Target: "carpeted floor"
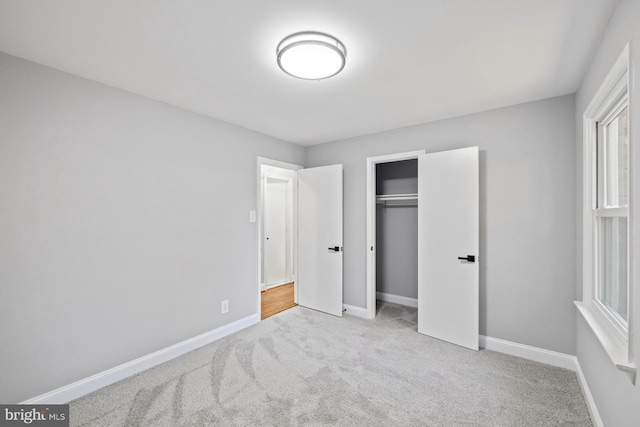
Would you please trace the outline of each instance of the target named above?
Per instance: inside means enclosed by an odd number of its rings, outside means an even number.
[[[265,320],[259,324],[183,356],[100,390],[70,403],[71,426],[293,426],[301,425],[388,426],[592,426],[576,377],[573,372],[489,351],[475,352],[416,333],[416,310],[385,303],[380,308],[375,322],[348,316],[339,318],[300,307],[295,307]]]

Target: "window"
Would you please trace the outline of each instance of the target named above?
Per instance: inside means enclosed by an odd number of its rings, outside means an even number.
[[[629,60],[629,46],[627,45],[584,113],[583,124],[584,152],[583,175],[583,301],[575,304],[613,362],[619,369],[628,372],[634,383],[636,370],[630,357],[630,346],[629,321],[633,308],[630,294],[633,286],[629,272],[630,232],[631,225],[629,211],[633,203],[630,196],[630,179]]]
[[[593,262],[596,273],[594,302],[625,340],[628,335],[628,305],[629,301],[628,270],[628,252],[629,158],[629,131],[627,97],[624,98],[611,110],[604,120],[596,122],[596,156],[597,160],[593,166],[596,170],[597,190],[596,203],[593,210],[593,221],[596,229],[595,238],[595,251],[593,251]]]

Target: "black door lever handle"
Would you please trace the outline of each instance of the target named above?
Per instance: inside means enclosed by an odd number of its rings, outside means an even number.
[[[475,263],[475,256],[473,255],[469,255],[465,257],[458,257],[459,260],[462,260],[473,263],[474,261]]]
[[[340,247],[339,246],[336,246],[332,247],[327,248],[331,251],[338,252],[340,251]]]

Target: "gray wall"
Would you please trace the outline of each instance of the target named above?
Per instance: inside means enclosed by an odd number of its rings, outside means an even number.
[[[582,298],[582,195],[583,191],[582,180],[582,115],[594,95],[627,42],[632,41],[632,74],[637,78],[630,94],[631,134],[631,168],[633,176],[633,184],[639,184],[640,164],[640,93],[637,79],[640,74],[640,3],[636,0],[621,0],[618,5],[609,23],[608,28],[579,89],[576,96],[576,121],[577,173],[576,228],[578,235],[576,251],[577,263],[576,299]],[[577,314],[577,356],[605,426],[637,426],[640,419],[640,381],[634,387],[626,375],[615,368],[608,358],[599,342],[580,314]],[[630,326],[635,344],[635,365],[640,367],[640,287],[638,283],[640,263],[640,211],[637,207],[640,200],[640,185],[632,185],[632,222],[636,229],[632,230],[631,245],[636,249],[632,254],[632,269],[631,284],[635,283],[633,299],[634,311],[631,317]]]
[[[256,155],[301,164],[305,158],[303,148],[9,56],[0,53],[0,338],[0,402],[7,403],[28,399],[257,312],[257,224],[248,222],[248,211],[256,209]],[[220,315],[220,300],[230,299],[230,313]]]
[[[480,326],[481,334],[575,355],[575,321],[573,301],[575,296],[575,157],[574,96],[564,96],[406,128],[310,147],[307,151],[307,167],[343,162],[345,199],[344,216],[344,303],[362,307],[366,306],[366,157],[422,149],[432,152],[478,145],[480,149]]]
[[[376,205],[376,257],[376,279],[377,291],[410,298],[417,298],[418,265],[417,250],[418,246],[417,235],[417,203],[411,204],[401,204],[391,203],[387,205],[380,204]],[[376,170],[376,195],[417,193],[417,160],[406,160],[402,161],[378,164]]]

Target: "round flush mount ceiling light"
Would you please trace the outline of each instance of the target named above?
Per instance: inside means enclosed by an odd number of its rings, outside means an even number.
[[[309,80],[322,80],[336,75],[343,69],[346,63],[346,49],[343,43],[335,37],[324,33],[312,31],[294,33],[286,37],[278,44],[276,52],[278,66],[286,73],[297,78]]]

